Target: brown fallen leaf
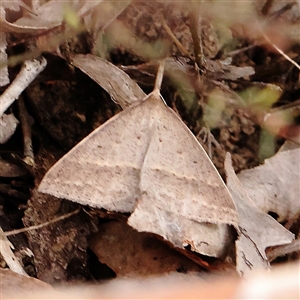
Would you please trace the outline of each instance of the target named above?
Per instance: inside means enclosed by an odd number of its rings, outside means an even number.
[[[238,177],[243,185],[249,196],[258,208],[267,213],[272,212],[278,214],[278,221],[289,220],[300,214],[300,203],[299,199],[300,191],[300,148],[295,149],[279,152],[271,158],[265,160],[264,164],[253,169],[246,170],[239,173]]]
[[[160,275],[171,272],[175,272],[180,269],[186,272],[197,271],[201,271],[201,268],[190,260],[167,245],[163,242],[152,236],[147,233],[140,233],[121,221],[111,221],[98,225],[99,231],[89,238],[89,247],[96,255],[101,263],[105,263],[120,277],[124,276],[128,277],[139,276]]]
[[[111,63],[98,57],[91,55],[72,55],[71,58],[73,64],[96,82],[105,90],[109,93],[113,101],[118,104],[124,109],[129,106],[135,102],[138,102],[146,96],[146,95],[138,85],[123,71]]]
[[[248,276],[250,271],[262,268],[267,269],[270,267],[265,251],[267,247],[286,244],[290,243],[294,239],[294,235],[286,229],[279,223],[270,216],[256,207],[254,204],[236,175],[232,166],[231,157],[229,153],[227,153],[225,163],[225,169],[227,176],[227,185],[237,208],[239,219],[238,229],[239,237],[236,243],[237,259],[237,270],[241,275]]]

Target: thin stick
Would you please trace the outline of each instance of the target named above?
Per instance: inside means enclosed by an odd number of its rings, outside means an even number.
[[[300,70],[300,65],[298,64],[293,60],[279,48],[274,44],[272,42],[269,38],[264,32],[259,23],[259,29],[261,32],[265,40],[277,50],[284,58],[290,62]]]
[[[193,5],[189,14],[189,20],[190,18],[189,27],[192,37],[194,49],[195,60],[197,64],[199,69],[202,69],[205,62],[203,50],[203,43],[201,34],[202,30],[202,28],[200,28],[200,34],[198,34],[198,28],[200,21],[199,9],[198,5]]]
[[[17,102],[19,111],[19,117],[21,125],[23,135],[24,153],[24,162],[30,166],[34,166],[34,157],[32,144],[31,131],[31,126],[33,122],[32,118],[28,113],[25,107],[24,101],[22,96],[22,94]]]
[[[34,230],[36,230],[49,225],[56,222],[63,220],[72,216],[80,212],[81,209],[80,208],[72,212],[56,218],[47,222],[37,225],[31,226],[24,228],[10,231],[4,232],[5,236],[9,236],[18,234],[29,231]]]
[[[172,32],[168,25],[166,23],[164,19],[162,21],[162,25],[165,30],[172,40],[176,45],[178,48],[182,53],[184,55],[189,58],[189,59],[193,61],[193,59],[185,48],[176,37]]]
[[[36,59],[25,61],[18,75],[10,85],[4,92],[0,97],[0,118],[6,110],[19,96],[29,85],[37,76],[40,73],[44,70],[47,64],[46,60],[43,56],[40,60]]]

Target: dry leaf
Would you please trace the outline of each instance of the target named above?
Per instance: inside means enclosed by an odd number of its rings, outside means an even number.
[[[3,7],[0,7],[0,24],[1,32],[6,32],[25,33],[35,33],[43,30],[47,30],[49,28],[45,27],[41,26],[40,28],[38,25],[38,23],[35,23],[34,26],[19,25],[15,23],[11,23],[6,20],[6,13]]]
[[[11,243],[5,235],[1,227],[0,228],[0,253],[7,264],[11,270],[18,274],[26,276],[28,276],[27,274],[22,267],[19,261],[12,251],[12,249],[14,249],[13,245]]]
[[[237,208],[239,219],[239,224],[238,228],[239,238],[236,242],[237,260],[237,269],[239,273],[245,276],[250,271],[262,268],[269,269],[269,263],[265,251],[266,248],[272,246],[290,243],[294,239],[294,235],[286,229],[270,216],[257,208],[248,195],[235,173],[232,166],[230,153],[227,153],[225,163],[225,168],[227,176],[227,185],[232,197],[235,202]]]
[[[99,231],[91,236],[89,240],[89,247],[97,256],[100,262],[108,265],[118,276],[147,276],[156,274],[160,275],[171,272],[175,272],[179,269],[185,270],[185,272],[196,271],[201,271],[200,267],[187,258],[156,238],[146,233],[139,233],[125,223],[118,221],[111,221],[98,225]]]
[[[113,101],[121,106],[123,109],[132,104],[143,99],[146,95],[142,90],[126,73],[115,66],[111,63],[98,57],[91,55],[74,55],[71,56],[73,64],[96,82],[105,90],[109,93]]]
[[[278,215],[278,221],[288,220],[296,216],[300,213],[300,203],[299,199],[300,191],[300,149],[299,149],[288,150],[283,152],[279,152],[269,159],[266,159],[264,165],[248,170],[240,172],[238,176],[249,196],[251,198],[258,208],[267,213],[272,211]]]

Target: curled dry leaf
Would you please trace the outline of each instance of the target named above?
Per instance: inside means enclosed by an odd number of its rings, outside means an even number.
[[[259,209],[254,204],[236,175],[233,169],[231,161],[231,157],[229,153],[227,153],[225,163],[225,168],[227,176],[227,185],[237,208],[239,219],[238,231],[239,237],[236,243],[237,269],[239,273],[245,276],[252,270],[263,268],[268,269],[269,267],[269,263],[265,251],[267,247],[290,243],[294,238],[293,234],[287,230],[280,224],[270,216]]]
[[[258,167],[240,172],[238,176],[249,196],[251,198],[258,208],[265,212],[272,212],[278,214],[278,221],[288,220],[296,216],[300,213],[300,203],[299,199],[300,191],[300,148],[280,152],[268,159],[266,159],[264,164]]]
[[[146,95],[138,85],[138,84],[131,79],[126,73],[115,66],[111,63],[98,57],[91,55],[72,55],[71,58],[74,65],[96,82],[106,91],[109,93],[113,101],[120,105],[123,109],[134,103],[134,102],[141,101]]]
[[[47,30],[49,28],[47,27],[37,25],[40,23],[40,22],[33,25],[34,26],[19,25],[15,23],[11,23],[6,20],[6,13],[3,7],[0,7],[0,24],[1,32],[5,32],[24,33],[34,33],[39,32],[43,30]]]

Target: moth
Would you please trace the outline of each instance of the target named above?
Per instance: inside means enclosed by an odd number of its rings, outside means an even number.
[[[178,247],[182,247],[190,244],[193,250],[210,255],[216,255],[221,250],[216,248],[229,234],[228,224],[236,225],[238,221],[235,205],[221,177],[203,148],[192,133],[172,109],[168,107],[160,98],[160,86],[163,75],[163,67],[161,63],[158,73],[154,90],[143,100],[132,105],[110,119],[85,138],[55,164],[46,174],[39,187],[39,191],[83,204],[112,211],[132,213],[128,220],[128,224],[140,231],[151,232],[162,236]],[[213,234],[213,238],[208,237],[207,246],[203,241],[208,234]],[[214,250],[207,250],[210,246]]]

